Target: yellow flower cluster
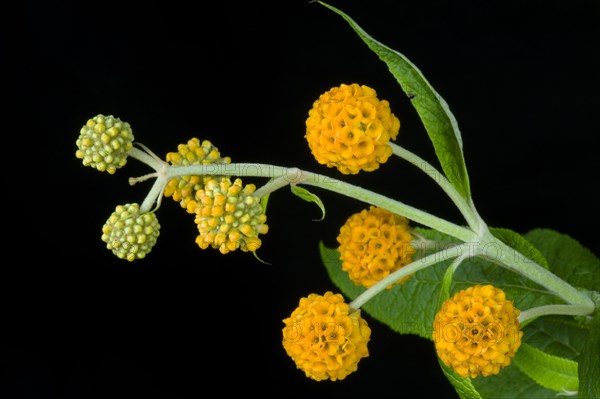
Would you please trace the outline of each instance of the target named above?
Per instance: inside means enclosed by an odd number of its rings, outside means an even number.
[[[452,368],[461,376],[473,378],[480,376],[488,376],[498,374],[502,368],[508,366],[520,346],[523,333],[520,329],[518,318],[520,311],[513,306],[512,301],[507,300],[504,291],[491,285],[475,285],[457,293],[446,301],[436,315],[434,322],[434,341],[437,352],[443,363]]]
[[[204,187],[195,191],[195,200],[189,200],[188,209],[192,209],[196,215],[195,219],[199,232],[196,242],[203,250],[209,247],[216,248],[223,254],[239,249],[245,252],[255,252],[261,245],[261,240],[257,235],[268,233],[268,227],[265,223],[267,219],[264,209],[259,198],[252,195],[256,188],[252,183],[243,187],[241,179],[237,178],[232,183],[229,177],[212,177],[205,178]]]
[[[370,338],[371,331],[366,322],[361,316],[359,311],[353,311],[344,301],[342,295],[328,291],[324,295],[312,294],[299,300],[299,305],[288,318],[284,319],[283,338],[283,346],[286,352],[296,364],[297,368],[303,371],[307,377],[318,381],[327,380],[342,380],[351,373],[357,370],[358,362],[363,358],[369,356],[367,345]]]
[[[409,226],[409,221],[405,218],[382,208],[371,206],[368,210],[366,209],[349,217],[346,222],[341,228],[337,239],[339,246],[340,258],[342,262],[342,269],[348,273],[351,280],[356,284],[368,288],[397,270],[411,262],[415,251],[410,242],[413,238]],[[387,287],[390,288],[397,283],[403,283],[410,275]]]
[[[228,157],[221,157],[218,148],[213,145],[210,141],[206,140],[201,141],[197,138],[192,138],[185,144],[180,144],[176,152],[171,152],[167,153],[166,160],[172,165],[178,166],[193,165],[220,164],[229,164],[232,160]],[[196,191],[204,187],[205,182],[210,176],[205,177],[194,175],[192,176],[182,176],[171,179],[165,188],[164,193],[165,197],[171,197],[190,213],[194,213],[194,204],[188,205],[194,198]]]
[[[160,226],[154,212],[140,213],[140,206],[136,203],[123,205],[118,205],[105,224],[102,229],[102,240],[107,243],[107,248],[120,258],[130,261],[143,258],[150,252],[156,243],[159,235]]]
[[[77,158],[82,159],[82,163],[86,166],[91,166],[102,172],[106,171],[110,174],[114,174],[116,170],[124,166],[127,161],[128,152],[132,149],[134,138],[130,124],[110,115],[106,116],[100,114],[90,120],[81,128],[79,137],[76,142],[78,149],[75,154]]]
[[[306,138],[312,153],[317,161],[330,167],[336,167],[342,174],[357,174],[360,170],[369,171],[376,170],[381,163],[385,163],[392,153],[389,141],[395,139],[400,128],[400,120],[392,114],[388,101],[378,99],[375,90],[367,86],[354,83],[349,85],[343,84],[330,90],[323,94],[315,101],[306,121]]]

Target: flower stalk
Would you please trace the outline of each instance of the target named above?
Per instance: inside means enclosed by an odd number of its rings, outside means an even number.
[[[269,178],[274,179],[256,190],[261,197],[290,184],[305,184],[332,191],[403,216],[413,221],[456,238],[465,243],[459,247],[463,250],[472,250],[476,246],[480,250],[485,247],[493,247],[498,248],[495,258],[491,260],[526,277],[550,290],[569,304],[579,306],[573,310],[579,314],[587,314],[592,312],[594,308],[593,302],[585,295],[552,273],[522,255],[493,236],[486,228],[482,233],[478,234],[471,228],[460,226],[394,199],[349,183],[327,176],[295,168],[284,167],[269,164],[241,163],[173,166],[159,160],[145,152],[133,147],[130,155],[154,169],[156,173],[156,180],[140,208],[146,211],[160,200],[166,183],[171,179],[181,176],[200,175],[245,176]],[[358,308],[388,285],[408,275],[446,259],[461,255],[444,250],[420,259],[391,274],[369,289],[353,302],[352,306]],[[482,225],[475,220],[480,219],[476,212],[447,184],[441,184],[454,202],[460,205],[471,224],[481,229]],[[395,152],[402,153],[403,157],[410,158],[433,178],[437,181],[447,181],[435,176],[434,169],[418,161],[418,157],[409,157],[406,151],[400,151],[396,149]],[[480,256],[490,257],[480,252]]]
[[[479,241],[478,251],[480,255],[510,270],[512,270],[526,277],[532,281],[546,288],[558,296],[571,305],[576,305],[580,315],[588,314],[594,311],[594,303],[590,298],[551,272],[507,245],[495,237],[490,232],[486,232]],[[497,249],[492,257],[489,253],[482,253],[483,249],[493,247]]]
[[[473,241],[478,235],[466,227],[457,225],[429,213],[396,200],[352,184],[323,175],[298,169],[266,164],[243,163],[172,166],[165,164],[160,164],[157,171],[158,164],[154,161],[146,162],[150,157],[141,157],[136,154],[137,159],[155,169],[158,174],[157,180],[169,180],[176,177],[194,175],[203,176],[208,175],[266,177],[267,178],[274,178],[276,183],[267,183],[269,190],[260,188],[256,190],[263,196],[288,184],[302,184],[309,185],[332,191],[387,210],[405,217],[415,222],[434,229],[454,237],[462,241]],[[155,193],[151,192],[143,203],[151,202],[156,199]],[[302,179],[297,178],[302,175]]]
[[[401,279],[418,271],[434,265],[443,261],[461,256],[471,251],[471,246],[467,244],[462,244],[440,251],[434,253],[414,261],[391,274],[363,292],[349,304],[353,309],[358,310],[367,302],[390,285]]]
[[[414,153],[394,143],[388,143],[392,149],[393,154],[407,161],[417,167],[436,182],[452,201],[461,213],[472,230],[478,232],[485,230],[486,225],[476,210],[472,201],[467,201],[456,189],[443,174],[438,171],[435,167]]]

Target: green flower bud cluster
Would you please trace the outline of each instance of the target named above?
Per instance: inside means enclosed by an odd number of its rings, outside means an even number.
[[[152,249],[156,243],[159,235],[160,227],[156,215],[152,212],[140,213],[140,206],[136,203],[122,205],[118,205],[115,210],[104,225],[102,229],[102,240],[107,243],[107,248],[120,258],[130,261],[144,258]]]
[[[128,122],[123,122],[119,119],[110,115],[106,116],[100,114],[90,120],[81,128],[79,137],[76,142],[78,149],[76,152],[76,157],[82,159],[83,165],[93,167],[100,171],[114,174],[116,170],[124,166],[127,161],[128,152],[132,149],[134,138],[131,127]]]

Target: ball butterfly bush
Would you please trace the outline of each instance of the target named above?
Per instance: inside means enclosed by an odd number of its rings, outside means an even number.
[[[144,265],[161,234],[157,216],[164,198],[172,198],[198,232],[192,239],[200,250],[215,250],[225,257],[234,252],[251,252],[259,262],[258,249],[302,235],[298,227],[267,220],[267,203],[282,201],[285,207],[297,206],[292,200],[270,195],[284,187],[297,199],[317,205],[325,215],[326,205],[317,194],[319,189],[341,196],[333,205],[350,212],[335,238],[336,247],[319,244],[319,254],[323,265],[337,290],[303,296],[289,315],[281,315],[282,340],[272,346],[286,354],[286,366],[321,384],[352,379],[369,353],[369,341],[378,337],[367,321],[372,318],[400,334],[416,334],[431,341],[441,369],[461,398],[513,397],[516,392],[526,392],[528,397],[554,397],[562,394],[595,399],[600,395],[598,348],[599,341],[600,259],[572,238],[550,229],[537,229],[524,236],[510,229],[490,227],[477,211],[467,171],[461,133],[447,103],[428,82],[423,73],[402,54],[375,40],[344,12],[321,1],[315,1],[346,21],[386,66],[416,112],[434,149],[432,162],[401,146],[400,123],[388,101],[379,98],[375,89],[360,82],[328,86],[312,104],[305,104],[309,117],[293,123],[289,131],[302,129],[314,166],[326,166],[326,175],[290,166],[236,162],[222,155],[213,137],[193,136],[162,157],[134,139],[132,125],[115,116],[99,114],[84,121],[75,142],[75,156],[86,166],[113,175],[133,158],[150,168],[149,174],[129,179],[130,185],[153,181],[144,200],[119,203],[101,229],[101,239],[118,260]],[[430,183],[439,186],[441,200],[449,200],[456,208],[462,220],[448,220],[402,200],[407,188],[390,164],[380,167],[393,157],[411,164]],[[390,188],[385,195],[355,180],[357,174],[385,174]],[[399,363],[406,364],[406,353],[397,353]],[[358,212],[349,211],[358,201],[362,206]],[[268,311],[265,304],[250,311]],[[230,128],[224,123],[222,135],[227,135]],[[568,343],[569,351],[554,343]]]

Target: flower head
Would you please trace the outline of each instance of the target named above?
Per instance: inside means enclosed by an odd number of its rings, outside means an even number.
[[[283,320],[285,326],[283,330],[283,346],[286,352],[296,364],[297,368],[302,370],[309,378],[319,381],[329,379],[333,381],[341,380],[357,369],[358,362],[363,358],[369,356],[367,345],[370,338],[371,331],[366,322],[361,316],[359,311],[353,311],[345,302],[341,294],[335,294],[328,290],[324,295],[312,294],[300,299],[298,307],[292,312],[291,316]]]
[[[229,164],[232,160],[228,157],[221,157],[219,150],[210,141],[206,140],[201,141],[197,138],[192,138],[185,144],[180,144],[176,152],[171,152],[167,153],[166,160],[172,165],[178,166],[191,165],[222,164]],[[171,197],[190,213],[194,213],[194,206],[187,207],[194,198],[196,191],[204,187],[204,182],[212,176],[194,176],[182,176],[171,179],[165,188],[164,195],[167,197]]]
[[[93,118],[88,120],[86,124],[81,128],[79,137],[76,142],[78,149],[75,154],[77,158],[82,159],[83,165],[93,167],[100,171],[105,171],[112,174],[125,165],[127,161],[128,152],[132,149],[134,138],[130,124],[110,115],[108,117],[101,114]]]
[[[354,83],[349,85],[343,84],[330,90],[323,94],[315,101],[306,121],[306,138],[312,153],[318,162],[329,167],[336,167],[342,174],[356,174],[360,171],[374,171],[391,156],[392,150],[388,143],[396,138],[400,127],[400,120],[391,113],[388,101],[378,99],[375,90],[367,86]]]
[[[523,333],[520,329],[518,318],[520,311],[513,306],[512,301],[507,300],[504,291],[492,285],[475,285],[457,293],[446,301],[436,315],[434,322],[434,339],[437,352],[442,361],[463,377],[488,376],[498,374],[502,368],[508,366],[520,346]]]
[[[102,228],[102,240],[107,243],[107,248],[120,258],[130,261],[143,258],[150,252],[156,243],[159,235],[160,227],[156,216],[154,212],[140,213],[140,206],[136,203],[122,205],[118,205]]]
[[[196,215],[195,219],[199,232],[196,242],[202,249],[210,247],[217,248],[223,254],[239,249],[245,252],[255,252],[261,245],[261,240],[257,235],[268,233],[268,227],[265,223],[267,219],[265,212],[259,198],[252,195],[256,188],[252,183],[243,187],[242,180],[238,178],[233,181],[228,177],[213,177],[206,177],[203,188],[196,190],[195,199],[188,202],[188,207],[193,210]]]
[[[342,269],[348,273],[351,280],[356,284],[368,288],[402,267],[412,262],[415,251],[410,242],[413,238],[409,227],[409,223],[407,219],[382,208],[371,206],[368,210],[364,210],[351,216],[341,228],[337,239],[339,246],[340,258],[342,262]],[[402,283],[411,276],[405,276],[396,283]],[[391,288],[394,284],[387,287]]]

